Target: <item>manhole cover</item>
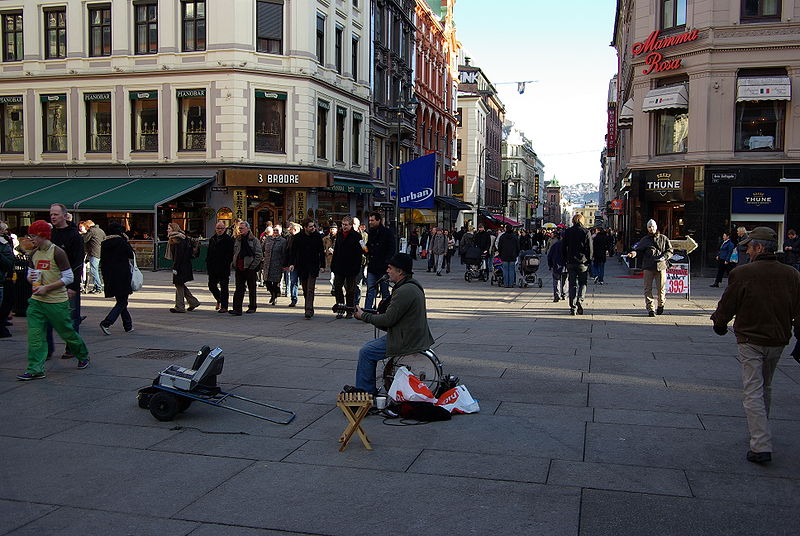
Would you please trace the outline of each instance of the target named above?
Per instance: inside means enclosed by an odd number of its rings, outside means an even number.
[[[120,357],[139,359],[164,360],[172,360],[174,361],[182,359],[194,353],[183,350],[170,350],[150,349],[148,350],[144,350]]]

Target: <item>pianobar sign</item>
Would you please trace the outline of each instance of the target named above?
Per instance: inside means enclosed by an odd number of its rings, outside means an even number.
[[[635,43],[632,47],[632,52],[633,56],[638,56],[643,54],[647,54],[645,59],[646,68],[641,72],[646,75],[659,72],[675,70],[681,67],[682,59],[665,59],[663,55],[659,50],[669,47],[693,41],[699,38],[699,31],[695,29],[680,34],[669,36],[659,38],[659,30],[653,31],[644,42]]]
[[[292,170],[256,169],[234,169],[225,171],[225,186],[275,187],[280,188],[319,188],[333,186],[333,175],[327,172],[319,171]]]

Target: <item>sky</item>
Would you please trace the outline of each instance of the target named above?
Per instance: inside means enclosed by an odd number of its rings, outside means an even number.
[[[535,151],[545,166],[546,181],[556,177],[563,185],[585,182],[598,183],[601,171],[600,159],[606,132],[608,83],[617,70],[616,51],[609,45],[612,39],[616,0],[579,0],[555,2],[551,0],[457,0],[454,12],[457,38],[472,59],[471,64],[480,67],[492,83],[538,80],[535,84],[527,84],[524,94],[518,95],[515,84],[500,84],[495,86],[506,109],[506,118],[510,120],[531,139]]]

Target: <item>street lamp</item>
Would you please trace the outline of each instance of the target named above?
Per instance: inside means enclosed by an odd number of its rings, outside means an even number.
[[[511,217],[507,212],[508,199],[509,195],[509,184],[514,175],[511,169],[507,169],[503,182],[503,216],[506,217]]]
[[[397,233],[398,249],[399,250],[400,239],[401,235],[400,228],[400,180],[401,176],[400,163],[401,142],[402,130],[402,120],[405,113],[414,114],[419,103],[416,97],[412,94],[408,100],[403,96],[397,106],[391,109],[397,114],[397,144],[395,174],[395,187],[396,191],[395,200],[395,228]]]
[[[488,150],[488,146],[484,146],[481,150],[479,154],[478,164],[477,183],[477,207],[476,220],[475,224],[476,230],[479,223],[480,214],[481,194],[481,182],[482,180],[480,170],[481,172],[481,163],[484,159],[484,155]],[[487,154],[486,159],[488,163],[489,157]],[[485,165],[484,168],[485,171]]]

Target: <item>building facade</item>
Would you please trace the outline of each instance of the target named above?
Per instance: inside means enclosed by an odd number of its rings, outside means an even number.
[[[543,207],[543,217],[544,223],[551,223],[557,225],[562,223],[561,194],[561,188],[556,176],[553,179],[545,183],[545,199]]]
[[[690,2],[618,0],[613,43],[620,57],[618,79],[619,126],[613,175],[614,196],[623,200],[628,243],[645,232],[645,222],[652,217],[672,240],[690,236],[701,245],[691,256],[695,269],[714,267],[721,233],[738,226],[768,225],[776,230],[782,243],[787,229],[800,224],[800,117],[795,112],[793,89],[800,81],[800,5],[790,0],[759,0],[721,3],[708,0]]]
[[[531,140],[521,131],[515,127],[510,121],[506,121],[504,128],[501,146],[503,157],[501,170],[503,178],[502,185],[503,215],[528,228],[538,227],[542,224],[544,199],[544,165],[538,157],[532,146]]]
[[[338,7],[326,1],[290,2],[275,0],[104,1],[46,1],[38,2],[4,2],[0,8],[5,46],[0,71],[0,140],[0,210],[14,227],[24,226],[47,210],[47,201],[65,202],[70,210],[103,224],[112,219],[124,221],[134,234],[164,235],[165,224],[174,220],[196,235],[210,235],[216,218],[228,221],[238,217],[261,229],[269,220],[275,223],[312,217],[326,224],[346,214],[364,215],[373,188],[369,165],[370,83],[370,15],[368,2],[346,2]]]

